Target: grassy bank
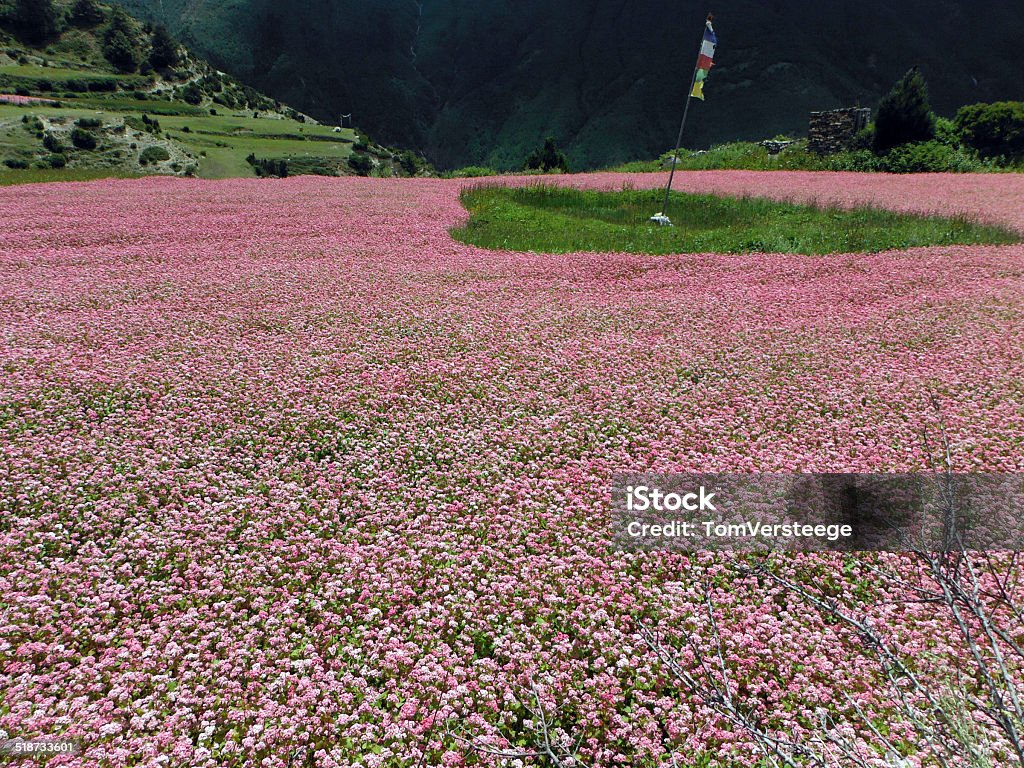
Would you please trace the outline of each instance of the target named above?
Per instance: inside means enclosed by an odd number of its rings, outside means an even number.
[[[61,169],[44,169],[35,168],[15,171],[0,170],[0,186],[9,186],[19,184],[80,181],[91,181],[110,178],[136,178],[141,174],[99,168]]]
[[[680,170],[760,170],[842,171],[896,173],[947,172],[972,173],[1017,172],[1024,171],[1021,163],[1001,162],[982,158],[968,149],[932,142],[901,147],[884,156],[879,156],[866,149],[852,150],[824,156],[808,151],[806,140],[798,140],[773,155],[763,144],[752,142],[736,142],[717,146],[705,151],[680,150],[676,167]],[[671,166],[671,153],[667,153],[659,159],[626,163],[607,170],[621,172],[650,172],[668,170]]]

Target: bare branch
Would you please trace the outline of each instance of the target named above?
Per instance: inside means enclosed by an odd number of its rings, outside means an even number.
[[[540,693],[533,679],[529,678],[529,685],[532,698],[532,705],[517,695],[516,700],[531,717],[530,726],[532,742],[528,748],[516,748],[504,737],[509,744],[508,748],[497,747],[487,744],[476,738],[470,738],[459,734],[449,726],[447,730],[449,737],[467,749],[480,754],[505,759],[522,759],[545,760],[553,768],[569,768],[573,766],[585,767],[576,756],[584,737],[580,736],[573,754],[565,751],[555,743],[552,732],[554,725],[545,710]]]

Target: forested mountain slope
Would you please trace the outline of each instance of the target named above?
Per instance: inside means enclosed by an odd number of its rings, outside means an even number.
[[[322,120],[353,112],[355,123],[383,142],[419,149],[442,168],[478,162],[512,168],[549,133],[566,146],[575,167],[591,167],[661,153],[672,141],[708,7],[694,2],[671,4],[649,0],[575,0],[559,3],[517,0],[295,0],[286,4],[269,0],[125,0],[132,11],[168,24],[171,30],[220,68]],[[907,68],[919,64],[931,84],[933,104],[940,113],[950,113],[963,103],[1021,97],[1024,86],[1024,11],[1006,0],[906,0],[897,4],[874,0],[845,0],[823,3],[806,0],[731,0],[715,4],[720,55],[707,88],[708,102],[696,105],[686,144],[691,146],[805,130],[807,111],[859,103],[871,106]]]

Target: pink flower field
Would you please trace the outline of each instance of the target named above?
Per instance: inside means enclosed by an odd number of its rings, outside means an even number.
[[[579,744],[580,765],[669,766],[756,766],[760,758],[741,731],[683,693],[642,640],[641,626],[655,626],[669,638],[707,629],[704,588],[722,609],[723,652],[735,687],[783,733],[800,735],[845,692],[883,721],[891,706],[853,639],[773,586],[735,574],[728,555],[624,554],[611,547],[609,492],[614,471],[912,471],[936,466],[937,400],[960,470],[1024,471],[1024,245],[923,248],[865,256],[547,254],[486,251],[453,242],[447,230],[465,219],[457,181],[302,178],[273,181],[131,180],[0,188],[0,738],[66,735],[81,738],[82,754],[51,758],[49,766],[340,766],[517,765],[473,749],[474,744],[502,746],[524,731],[523,693],[533,682],[558,740]],[[677,188],[974,216],[1024,231],[1024,175],[907,176],[703,171],[676,175]],[[921,649],[922,674],[954,675],[962,650],[926,604],[900,603],[837,554],[776,559],[792,578],[851,591],[904,649]],[[663,185],[665,176],[598,174],[558,182],[613,189]]]
[[[41,98],[21,95],[0,93],[0,104],[4,103],[18,105],[42,104],[51,103],[53,100]]]

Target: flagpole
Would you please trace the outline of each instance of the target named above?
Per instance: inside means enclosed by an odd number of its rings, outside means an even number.
[[[702,43],[698,50],[698,54],[693,73],[690,85],[688,90],[683,113],[673,153],[673,160],[669,178],[665,192],[662,209],[662,215],[666,215],[668,204],[676,167],[678,163],[678,153],[680,149],[693,91],[696,81],[701,51],[703,47],[703,31],[702,34]],[[713,20],[713,16],[709,13],[707,19],[708,23]]]

